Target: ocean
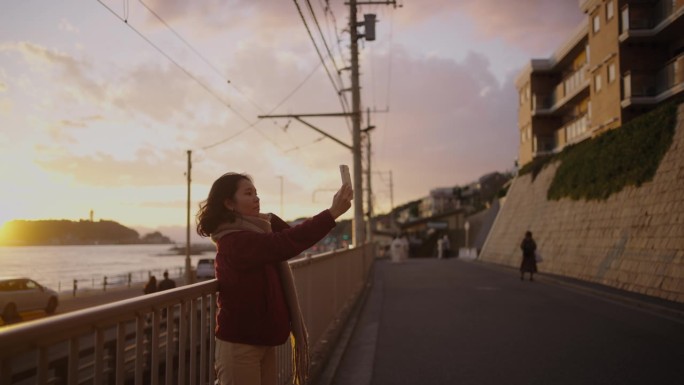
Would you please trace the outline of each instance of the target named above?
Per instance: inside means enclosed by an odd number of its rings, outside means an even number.
[[[45,286],[55,290],[68,291],[72,290],[73,280],[77,278],[79,290],[94,288],[102,289],[104,276],[107,276],[107,285],[125,285],[128,280],[128,273],[131,273],[132,282],[147,282],[149,271],[160,279],[165,268],[172,277],[180,275],[185,265],[185,255],[169,255],[172,245],[82,245],[78,246],[38,246],[0,247],[0,277],[21,276],[30,278]],[[192,266],[196,267],[198,260],[202,258],[213,258],[216,253],[207,252],[191,256]]]

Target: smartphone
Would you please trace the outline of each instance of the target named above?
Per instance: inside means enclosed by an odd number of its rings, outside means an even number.
[[[340,169],[341,179],[343,184],[346,183],[350,185],[348,186],[352,186],[351,175],[350,177],[349,167],[346,165],[339,165]]]

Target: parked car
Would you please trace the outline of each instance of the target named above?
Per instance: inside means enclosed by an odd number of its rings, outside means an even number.
[[[41,285],[35,281],[24,277],[12,277],[10,278],[0,278],[0,306],[2,318],[5,323],[13,322],[19,319],[19,314],[23,312],[38,310],[43,310],[48,314],[53,314],[58,306],[58,292]]]
[[[207,279],[211,279],[215,278],[214,258],[208,258],[206,259],[202,259],[198,260],[196,271],[196,276],[198,280]]]

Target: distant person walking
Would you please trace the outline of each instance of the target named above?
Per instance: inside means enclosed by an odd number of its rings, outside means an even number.
[[[165,270],[163,274],[164,278],[158,285],[158,291],[162,291],[172,289],[176,287],[176,284],[174,280],[169,278],[169,274],[167,270]]]
[[[529,281],[533,281],[533,275],[537,270],[537,266],[535,254],[537,247],[536,243],[532,237],[532,233],[529,231],[527,231],[523,240],[520,246],[523,255],[522,262],[520,268],[520,279],[524,281],[524,273],[529,271],[530,275]]]
[[[406,261],[410,256],[410,249],[411,247],[408,239],[406,235],[407,234],[402,234],[400,239],[402,244],[402,250],[401,259],[402,261]]]
[[[446,234],[444,234],[442,238],[443,244],[443,248],[444,258],[449,258],[450,256],[451,249],[450,245],[450,241],[448,235]]]
[[[144,294],[149,294],[153,293],[157,291],[157,283],[155,275],[151,275],[143,290]]]
[[[217,246],[215,269],[219,288],[215,335],[216,339],[215,368],[220,385],[239,385],[246,384],[275,385],[277,381],[275,347],[284,344],[293,334],[293,383],[305,384],[307,380],[309,365],[308,336],[298,301],[292,273],[287,260],[296,256],[325,237],[336,224],[335,219],[350,209],[353,192],[351,185],[344,184],[335,195],[330,208],[292,228],[274,214],[260,214],[260,200],[251,178],[246,174],[226,173],[214,182],[206,199],[201,203],[197,218],[197,232],[202,236],[210,236]]]
[[[444,258],[444,240],[441,236],[437,241],[437,258],[440,259]]]
[[[391,261],[394,263],[402,262],[404,250],[404,245],[398,234],[397,234],[391,243],[390,246]]]

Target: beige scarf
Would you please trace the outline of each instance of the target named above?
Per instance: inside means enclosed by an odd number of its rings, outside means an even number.
[[[284,261],[279,264],[278,269],[290,315],[290,320],[292,332],[291,337],[291,341],[293,352],[293,367],[294,371],[293,375],[295,384],[303,385],[307,383],[310,363],[308,344],[308,335],[300,307],[293,276],[292,271],[288,262]],[[211,234],[211,239],[217,243],[220,238],[229,233],[239,231],[252,231],[262,233],[270,233],[272,232],[269,214],[259,214],[259,217],[251,216],[244,216],[240,217],[233,223],[225,222],[218,227],[215,232]]]

